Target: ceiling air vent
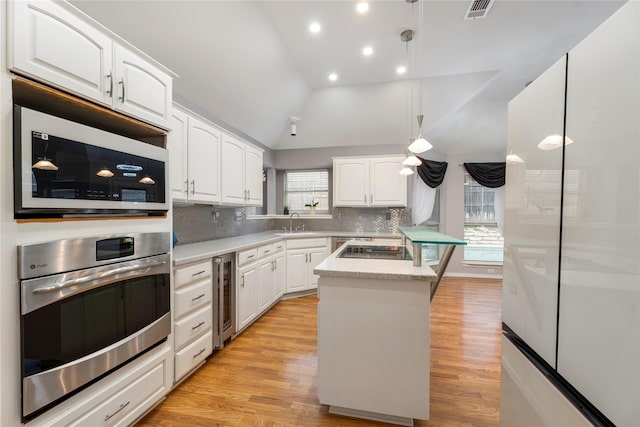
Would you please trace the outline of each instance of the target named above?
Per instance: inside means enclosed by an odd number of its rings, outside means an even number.
[[[473,0],[469,6],[465,15],[464,19],[473,19],[485,17],[488,13],[492,6],[495,0]]]

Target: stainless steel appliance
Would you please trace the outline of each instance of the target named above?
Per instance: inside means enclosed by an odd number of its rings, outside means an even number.
[[[365,245],[347,245],[338,255],[339,258],[353,258],[376,259],[401,260],[412,260],[411,254],[406,247],[402,246]]]
[[[133,233],[64,240],[19,246],[18,252],[21,293],[21,343],[22,411],[23,420],[28,420],[164,340],[171,333],[170,304],[170,233]]]
[[[370,237],[333,237],[332,240],[332,252],[336,251],[339,248],[345,243],[349,241],[355,240],[358,241],[370,241],[373,239]]]
[[[16,218],[40,216],[140,214],[153,215],[162,215],[169,209],[167,150],[162,148],[23,107],[14,105],[14,201]]]
[[[213,347],[219,349],[223,348],[225,341],[230,338],[236,332],[235,315],[235,281],[234,254],[226,254],[226,255],[214,258],[213,285]]]

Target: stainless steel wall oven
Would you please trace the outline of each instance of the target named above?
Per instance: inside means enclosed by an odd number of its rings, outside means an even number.
[[[28,420],[165,340],[171,331],[170,304],[170,233],[133,233],[127,234],[63,240],[38,244],[18,246],[19,271],[21,294],[21,342],[22,410],[23,420]]]

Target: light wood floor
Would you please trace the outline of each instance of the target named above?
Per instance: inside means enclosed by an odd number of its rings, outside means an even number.
[[[146,416],[137,426],[382,426],[386,424],[332,415],[317,399],[316,378],[317,364],[316,345],[317,297],[310,296],[281,302],[213,357],[198,371],[174,390],[164,402]],[[501,280],[446,278],[441,284],[431,306],[431,378],[430,421],[415,421],[415,426],[499,426],[500,339],[501,317]]]

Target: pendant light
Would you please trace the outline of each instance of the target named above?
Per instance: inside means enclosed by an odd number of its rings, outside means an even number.
[[[407,148],[412,152],[418,154],[429,150],[433,148],[432,144],[427,141],[422,135],[422,129],[423,115],[418,115],[417,118],[419,129],[419,133],[418,138]]]
[[[43,153],[43,157],[37,157],[38,161],[32,165],[32,168],[35,169],[53,171],[57,171],[58,168],[51,160],[46,157],[46,153],[48,148],[48,142],[44,142]]]
[[[412,169],[408,166],[404,166],[399,172],[400,175],[406,176],[411,175],[414,173]]]
[[[420,159],[410,152],[405,152],[406,157],[402,164],[406,166],[418,166],[422,164],[422,162]],[[410,144],[414,143],[413,142],[413,138],[410,138]]]

